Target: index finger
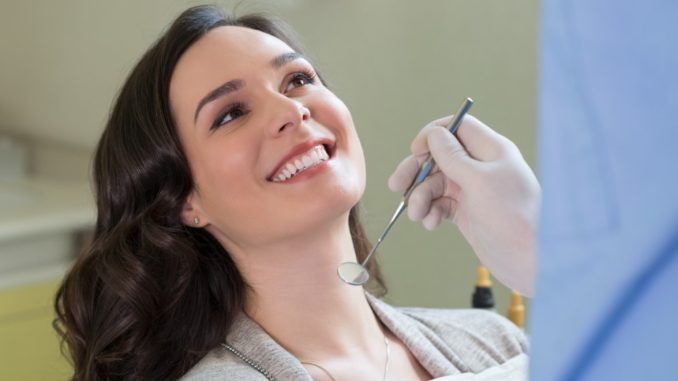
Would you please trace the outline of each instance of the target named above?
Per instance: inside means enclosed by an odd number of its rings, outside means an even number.
[[[464,147],[470,157],[480,161],[492,161],[498,158],[509,143],[507,139],[468,113],[463,119],[455,135]],[[422,129],[412,142],[411,147],[412,154],[418,155],[429,152],[427,141],[428,136],[434,127],[442,126],[447,127],[454,116],[449,116],[435,120]]]

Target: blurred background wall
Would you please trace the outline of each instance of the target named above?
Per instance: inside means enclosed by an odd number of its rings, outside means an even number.
[[[411,139],[427,122],[453,112],[464,97],[472,97],[477,102],[470,112],[516,143],[534,169],[537,22],[538,0],[486,0],[374,1],[283,0],[279,1],[223,1],[218,3],[239,13],[264,11],[278,16],[292,25],[332,88],[350,108],[363,143],[368,169],[367,189],[363,204],[368,232],[375,240],[401,197],[387,190],[386,180],[399,161],[407,155]],[[91,157],[117,91],[137,59],[180,11],[199,2],[174,0],[118,1],[35,1],[3,0],[0,4],[0,138],[25,146],[27,179],[40,179],[78,188],[88,180]],[[390,291],[386,299],[397,305],[468,308],[478,261],[454,226],[448,222],[432,233],[403,217],[382,246],[379,255]],[[20,282],[0,290],[0,339],[3,321],[18,324],[26,320],[1,310],[16,309],[18,292],[40,293],[42,321],[49,321],[51,291],[58,277],[51,273],[52,286],[34,292],[35,282]],[[498,312],[506,312],[509,290],[495,285]],[[1,339],[0,361],[6,361],[5,352],[15,352]],[[91,201],[85,195],[80,201],[91,211]],[[0,186],[12,188],[11,181],[0,181]],[[0,209],[6,219],[13,213]],[[51,334],[47,327],[40,332]]]

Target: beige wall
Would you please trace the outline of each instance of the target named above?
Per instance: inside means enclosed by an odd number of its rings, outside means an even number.
[[[368,161],[368,185],[364,203],[369,234],[376,238],[400,197],[387,191],[386,179],[407,151],[411,139],[426,122],[454,111],[463,97],[470,96],[476,100],[472,113],[519,144],[529,162],[534,164],[534,149],[537,0],[375,1],[288,0],[273,2],[240,2],[239,11],[267,10],[292,23],[334,90],[352,110]],[[112,100],[124,77],[143,51],[180,10],[197,2],[156,0],[132,1],[5,1],[0,4],[0,132],[19,136],[32,144],[32,168],[36,174],[76,179],[86,178],[90,155],[101,131]],[[380,257],[391,289],[389,299],[396,304],[407,305],[468,307],[476,263],[474,256],[452,224],[430,233],[403,217],[382,246]],[[508,294],[506,289],[495,288],[500,311],[504,311]],[[230,9],[236,2],[220,2]]]

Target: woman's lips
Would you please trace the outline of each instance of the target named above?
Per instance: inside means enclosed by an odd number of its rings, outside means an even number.
[[[286,185],[289,184],[293,184],[304,180],[316,175],[317,174],[326,170],[331,164],[327,161],[322,161],[317,164],[302,171],[282,181],[272,181],[276,184],[282,184]]]
[[[283,180],[278,176],[282,175],[288,179],[286,171],[290,174],[296,173],[299,174],[309,170],[312,166],[320,161],[331,159],[333,155],[336,143],[328,139],[317,139],[304,142],[293,147],[276,166],[274,170],[267,176],[267,181]]]
[[[273,175],[271,181],[276,182],[283,182],[304,172],[326,161],[330,158],[323,145],[316,145],[308,151],[292,158],[283,165],[275,175]]]

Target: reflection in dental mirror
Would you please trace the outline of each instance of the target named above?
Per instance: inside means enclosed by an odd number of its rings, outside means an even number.
[[[337,273],[341,280],[351,285],[362,285],[366,283],[369,279],[369,274],[367,270],[361,265],[357,263],[353,262],[343,262],[337,269]]]

